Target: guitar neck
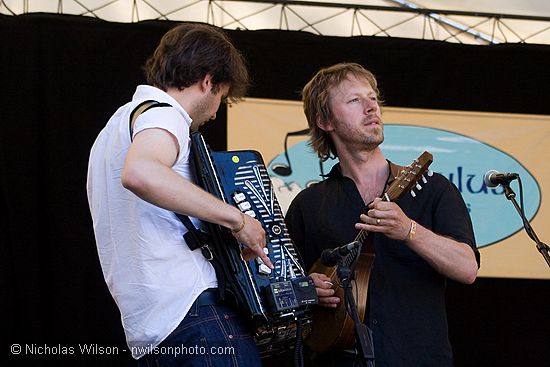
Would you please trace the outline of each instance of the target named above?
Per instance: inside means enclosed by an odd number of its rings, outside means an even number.
[[[419,190],[422,187],[416,183],[422,177],[426,184],[426,179],[422,176],[427,170],[433,159],[432,155],[429,152],[425,151],[408,166],[401,168],[399,174],[391,184],[387,190],[383,195],[381,199],[386,202],[395,201],[407,192],[411,190],[412,195],[412,190],[415,185]],[[361,230],[356,236],[354,241],[367,246],[365,251],[370,252],[374,251],[372,244],[367,244],[368,231],[364,230]],[[349,258],[355,258],[358,252],[353,253],[354,256],[349,256]]]
[[[354,242],[358,242],[362,244],[364,244],[367,239],[368,236],[368,232],[365,230],[360,230],[360,231],[357,235],[354,240]]]
[[[364,244],[367,239],[368,235],[368,232],[365,230],[360,230],[360,231],[355,238],[354,241],[359,243]],[[382,200],[383,201],[391,201],[391,196],[388,195],[388,192],[387,192],[383,195]]]

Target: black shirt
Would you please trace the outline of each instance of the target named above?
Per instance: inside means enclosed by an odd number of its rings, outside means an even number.
[[[452,353],[448,335],[444,296],[446,279],[401,241],[393,240],[383,235],[371,233],[375,250],[375,259],[368,290],[368,310],[366,323],[373,332],[376,366],[452,366]],[[338,163],[330,172],[327,179],[300,192],[290,205],[286,217],[289,233],[301,254],[308,270],[318,258],[323,250],[343,245],[354,240],[358,232],[354,227],[362,213],[367,211],[354,181],[341,175]],[[457,188],[442,175],[435,173],[414,197],[409,192],[396,202],[408,217],[439,235],[449,236],[472,247],[479,265],[479,253],[476,247],[471,221],[465,204]],[[388,183],[394,178],[390,176]]]

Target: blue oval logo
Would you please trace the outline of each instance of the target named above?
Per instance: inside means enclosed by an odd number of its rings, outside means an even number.
[[[541,203],[541,195],[538,183],[523,165],[511,156],[487,144],[463,135],[448,131],[418,126],[390,124],[385,126],[385,140],[381,147],[389,160],[399,164],[408,164],[425,150],[433,154],[434,160],[430,169],[447,177],[460,191],[471,215],[478,248],[493,244],[511,236],[523,228],[521,218],[510,200],[506,198],[502,187],[488,188],[483,181],[483,176],[489,170],[493,169],[502,172],[514,172],[519,174],[523,188],[524,211],[527,218],[531,221],[538,211]],[[275,157],[268,165],[268,170],[274,184],[278,197],[287,195],[282,201],[288,201],[300,190],[315,182],[322,180],[321,175],[327,173],[338,160],[329,160],[321,164],[305,139],[288,149],[288,160],[283,152]],[[512,183],[511,187],[516,192],[516,200],[520,203],[520,193],[517,183]]]

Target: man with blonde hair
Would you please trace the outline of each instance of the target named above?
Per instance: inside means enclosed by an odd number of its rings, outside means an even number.
[[[381,197],[398,174],[400,167],[386,160],[380,146],[384,140],[384,134],[379,92],[374,74],[355,63],[340,63],[320,70],[305,86],[302,91],[304,111],[309,124],[311,145],[323,161],[332,156],[340,159],[324,180],[305,189],[298,194],[289,207],[286,218],[290,235],[304,258],[305,264],[309,269],[324,250],[344,245],[354,240],[358,230],[366,230],[374,245],[375,259],[368,290],[367,314],[364,321],[372,332],[376,366],[432,366],[437,367],[452,366],[453,358],[448,336],[444,297],[446,278],[468,284],[476,279],[479,263],[479,256],[468,211],[458,189],[440,174],[435,174],[415,198],[407,194],[396,202],[381,201]],[[334,296],[334,286],[326,275],[313,273],[320,305],[334,309],[342,300]],[[353,366],[355,357],[347,352],[334,352],[316,357],[313,366]]]

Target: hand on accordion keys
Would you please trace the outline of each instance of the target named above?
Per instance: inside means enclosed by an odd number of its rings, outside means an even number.
[[[261,223],[257,220],[243,213],[239,212],[241,216],[241,222],[239,226],[231,230],[232,234],[241,244],[245,246],[242,250],[243,258],[248,261],[258,257],[260,257],[264,264],[273,270],[274,266],[264,250],[266,246],[266,234]]]

